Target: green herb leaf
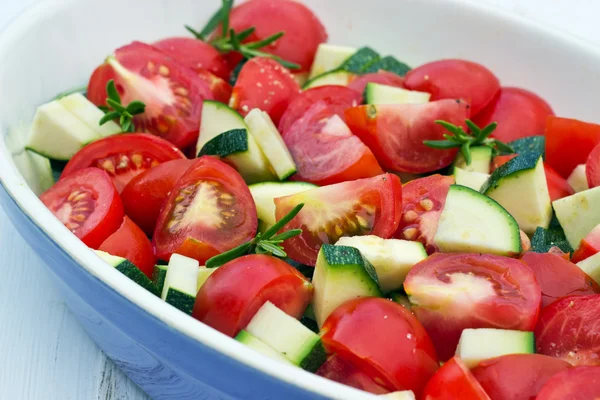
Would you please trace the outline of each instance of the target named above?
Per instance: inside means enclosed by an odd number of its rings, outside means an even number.
[[[284,36],[285,32],[281,31],[260,41],[252,42],[245,45],[249,49],[259,49],[267,46],[271,44],[279,39],[283,36]]]
[[[269,239],[284,227],[300,212],[304,205],[305,204],[301,203],[296,206],[285,216],[274,224],[273,226],[263,233],[262,238],[265,239]]]
[[[452,148],[461,147],[461,143],[453,140],[436,140],[438,141],[431,140],[427,140],[423,142],[426,146],[428,146],[433,148],[442,149],[447,149]]]
[[[269,242],[261,242],[257,245],[261,248],[266,251],[266,252],[278,257],[285,257],[288,255],[287,254],[281,247],[276,245]]]
[[[205,265],[208,268],[213,268],[218,267],[234,259],[242,256],[248,254],[253,244],[253,241],[243,244],[223,253],[213,257],[208,260]]]
[[[103,125],[109,121],[119,118],[120,114],[116,111],[107,111],[105,115],[103,116],[99,122],[100,127],[102,125]]]
[[[123,132],[135,132],[135,127],[133,123],[133,116],[145,112],[145,105],[143,102],[136,100],[132,101],[129,105],[125,106],[121,103],[121,99],[115,85],[114,80],[108,80],[106,87],[107,98],[106,101],[106,106],[101,106],[99,107],[105,114],[98,123],[102,125],[108,122],[108,121],[118,119]]]
[[[133,116],[134,115],[144,113],[146,105],[142,102],[137,100],[134,100],[128,105],[126,109],[129,114]]]
[[[294,229],[280,234],[272,237],[271,240],[272,242],[279,241],[284,241],[290,238],[300,235],[303,231],[300,229]]]
[[[230,21],[229,22],[230,18],[231,9],[233,5],[233,0],[222,0],[221,16],[222,32],[222,37],[226,37],[229,31]]]
[[[121,99],[113,79],[112,81],[112,79],[108,81],[106,88],[108,99],[120,104],[121,103]]]
[[[117,111],[121,113],[125,112],[126,110],[126,108],[122,106],[120,102],[114,101],[113,99],[107,98],[106,103],[108,106]]]
[[[465,142],[461,147],[461,151],[465,159],[467,165],[470,165],[472,160],[470,149],[470,142]]]
[[[249,37],[255,32],[255,28],[253,27],[251,27],[237,34],[237,41],[242,42]]]

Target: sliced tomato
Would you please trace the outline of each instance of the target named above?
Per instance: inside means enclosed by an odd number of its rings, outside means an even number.
[[[572,295],[587,295],[600,293],[600,286],[592,280],[589,276],[573,263],[556,254],[528,252],[521,257],[521,260],[531,267],[541,288],[542,294],[542,307],[546,306],[559,298]]]
[[[164,162],[179,159],[185,159],[185,155],[169,142],[148,134],[128,134],[112,136],[93,142],[82,149],[68,162],[61,175],[61,179],[79,170],[90,167],[96,167],[104,170],[110,175],[117,190],[121,192],[133,177],[151,168]]]
[[[575,193],[574,189],[568,184],[567,180],[546,163],[544,163],[544,167],[546,178],[548,188],[551,200],[554,201],[571,195]]]
[[[370,73],[359,76],[350,83],[348,87],[356,91],[362,95],[368,83],[376,83],[389,86],[404,88],[405,79],[398,75],[391,72],[385,71],[379,71],[375,73]]]
[[[41,200],[52,213],[72,232],[88,246],[95,249],[114,232],[118,229],[123,220],[124,214],[122,202],[109,175],[105,172],[96,168],[87,168],[78,171],[60,180],[40,196]]]
[[[443,140],[447,131],[434,121],[443,120],[456,125],[464,127],[469,114],[467,104],[461,101],[449,100],[442,100],[423,104],[381,105],[368,105],[351,108],[345,111],[346,121],[353,132],[372,150],[380,164],[384,167],[394,171],[414,173],[422,173],[431,172],[448,166],[454,159],[458,149],[441,150],[429,147],[422,143],[426,140]]]
[[[437,230],[438,221],[445,203],[449,188],[454,182],[454,176],[444,176],[437,174],[432,176],[416,179],[409,182],[403,186],[403,205],[402,218],[395,236],[400,239],[416,241],[422,242],[428,253],[431,254],[439,250],[435,244],[433,239]]]
[[[600,294],[583,296],[570,296],[562,298],[545,307],[541,312],[538,324],[535,329],[536,345],[537,352],[562,359],[574,365],[600,365],[600,318]]]
[[[585,164],[591,152],[600,142],[600,125],[585,122],[572,119],[554,117],[550,116],[547,120],[545,133],[546,141],[546,162],[558,172],[563,178],[568,178],[574,169],[580,164]]]
[[[441,367],[429,381],[426,386],[422,398],[426,400],[452,400],[456,399],[467,400],[490,400],[490,398],[478,382],[470,371],[459,358],[453,357]]]
[[[257,216],[255,204],[247,186],[236,170],[216,158],[205,156],[196,160],[183,176],[178,180],[164,204],[156,224],[153,240],[157,257],[163,260],[169,260],[172,254],[176,253],[197,259],[202,265],[211,257],[235,247],[252,239],[257,231]]]
[[[489,396],[495,400],[534,400],[539,391],[552,376],[572,366],[568,363],[555,358],[538,354],[511,354],[482,361],[471,372]]]
[[[521,261],[506,257],[483,254],[447,254],[435,253],[425,260],[415,265],[408,274],[403,286],[410,299],[413,312],[429,333],[441,360],[447,360],[454,354],[462,331],[468,328],[492,328],[531,331],[535,326],[539,314],[541,298],[541,289],[531,268]]]
[[[315,265],[320,247],[324,244],[334,244],[341,236],[374,235],[384,238],[390,238],[396,230],[401,216],[402,204],[402,187],[398,177],[389,173],[379,176],[317,188],[293,195],[275,199],[277,220],[281,219],[299,204],[304,203],[304,208],[284,229],[302,229],[303,233],[284,242],[284,247],[289,257],[298,262],[308,265]]]
[[[568,369],[557,374],[548,380],[539,393],[535,400],[598,400],[600,397],[600,367],[596,366],[595,367],[587,366]]]
[[[598,225],[581,241],[579,247],[574,253],[572,259],[572,263],[577,263],[600,252],[600,225]]]
[[[228,103],[232,93],[232,88],[229,83],[206,70],[203,70],[198,72],[199,77],[206,82],[212,94],[213,99],[220,102],[227,104]]]
[[[283,134],[283,138],[296,164],[297,172],[291,179],[308,182],[321,186],[359,179],[373,177],[384,173],[370,149],[363,144],[358,137],[353,134],[341,118],[324,101],[318,101]]]
[[[193,160],[182,159],[164,162],[134,177],[121,192],[121,196],[126,214],[149,236],[153,235],[159,215],[163,205],[176,183],[193,164]]]
[[[586,176],[589,188],[600,186],[600,144],[596,146],[589,155],[586,164]]]
[[[310,9],[300,2],[289,0],[254,0],[245,2],[233,8],[230,17],[230,27],[239,32],[254,26],[255,31],[246,41],[262,40],[279,32],[285,32],[284,36],[272,44],[260,50],[279,56],[287,61],[301,65],[299,72],[310,70],[318,46],[327,40],[326,30],[318,18]]]
[[[125,216],[123,222],[120,227],[101,244],[98,249],[112,255],[122,257],[128,260],[136,266],[147,276],[151,278],[157,261],[151,243],[145,234],[132,220]]]
[[[555,115],[549,104],[540,97],[533,93],[524,89],[513,87],[502,87],[490,103],[478,113],[473,115],[472,121],[482,128],[493,122],[497,122],[498,126],[493,132],[492,136],[504,142],[510,142],[528,136],[543,135],[547,117]]]
[[[293,75],[278,62],[272,59],[261,57],[255,57],[245,63],[240,72],[232,93],[229,105],[236,110],[243,116],[247,115],[253,108],[258,108],[268,113],[276,126],[289,105],[300,92],[300,88]]]
[[[375,383],[366,373],[365,373],[347,361],[337,354],[333,354],[327,358],[326,362],[322,365],[316,373],[318,375],[337,382],[374,394],[386,394],[390,391]]]
[[[491,101],[500,89],[499,79],[491,71],[482,65],[474,62],[456,59],[446,59],[425,64],[410,71],[406,76],[405,85],[407,89],[431,93],[431,100],[450,99],[462,99],[471,105],[471,115],[475,116]]]
[[[105,86],[109,78],[114,80],[123,104],[128,104],[136,99],[146,103],[145,112],[134,117],[135,129],[140,132],[149,132],[165,139],[182,149],[196,142],[199,130],[203,100],[213,98],[209,85],[193,71],[156,48],[140,42],[134,42],[131,44],[117,49],[113,55],[107,59],[106,66],[102,66],[100,72],[93,73],[88,88],[88,97],[95,105],[104,105],[106,98]],[[109,67],[113,72],[104,69]]]
[[[278,126],[279,130],[282,134],[286,133],[296,121],[303,117],[310,107],[319,102],[324,102],[334,114],[344,118],[344,111],[348,108],[354,107],[362,103],[362,94],[352,90],[347,87],[335,85],[327,85],[307,90],[294,98],[283,115]]]
[[[208,71],[223,80],[228,80],[231,72],[231,69],[223,55],[209,44],[198,39],[186,37],[173,37],[166,38],[154,43],[153,46],[157,48],[166,54],[197,73],[204,71]]]
[[[321,330],[321,337],[325,347],[328,352],[337,354],[368,375],[377,384],[391,391],[411,390],[418,396],[429,379],[439,367],[437,356],[430,339],[423,327],[407,309],[394,302],[379,298],[362,298],[345,302],[327,318]]]
[[[204,323],[225,334],[233,337],[248,324],[257,311],[268,301],[295,318],[300,318],[312,298],[313,287],[299,271],[283,261],[271,256],[254,254],[245,256],[231,261],[220,267],[212,274],[201,288],[197,296],[192,316]]]

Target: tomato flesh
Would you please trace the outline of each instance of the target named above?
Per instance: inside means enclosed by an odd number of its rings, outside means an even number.
[[[589,188],[600,186],[600,144],[595,147],[589,155],[586,164],[586,176]]]
[[[583,296],[572,296],[564,297],[543,308],[535,330],[536,344],[536,352],[562,359],[574,365],[600,365],[600,318],[600,294]]]
[[[321,331],[321,337],[326,350],[331,353],[336,353],[372,378],[375,383],[391,391],[411,390],[418,396],[429,379],[439,367],[437,356],[430,339],[423,327],[407,309],[394,302],[379,298],[363,298],[349,301],[340,306],[326,319]]]
[[[275,199],[277,220],[281,219],[299,204],[303,203],[304,207],[299,213],[284,229],[303,229],[303,234],[285,241],[283,245],[289,257],[298,262],[308,265],[315,265],[320,247],[324,244],[334,244],[341,236],[376,235],[383,238],[390,238],[397,229],[401,214],[402,204],[402,187],[398,177],[389,173],[379,176],[312,189],[298,194]]]
[[[53,186],[41,195],[40,199],[51,212],[72,232],[89,247],[96,249],[114,232],[118,229],[122,222],[124,215],[123,206],[116,189],[107,173],[97,168],[86,168],[78,171],[60,180]]]
[[[600,367],[591,367],[582,367],[572,368],[561,372],[549,379],[537,396],[535,400],[597,400],[600,396]]]
[[[263,304],[269,301],[288,314],[295,318],[300,318],[312,298],[313,288],[300,272],[282,260],[270,256],[253,254],[245,256],[231,261],[220,267],[212,274],[201,288],[197,296],[192,316],[200,321],[225,334],[233,337],[247,325]]]
[[[506,257],[483,254],[447,254],[435,253],[425,260],[415,265],[408,274],[403,286],[410,299],[413,312],[429,333],[441,360],[447,360],[453,356],[462,331],[468,328],[493,328],[532,331],[536,323],[541,303],[541,289],[531,268],[520,261]]]
[[[431,148],[422,143],[426,140],[443,140],[446,130],[434,121],[443,120],[459,126],[465,127],[465,121],[469,114],[468,105],[462,101],[442,100],[423,104],[381,105],[368,105],[351,108],[345,111],[346,121],[351,129],[372,151],[382,166],[394,171],[414,173],[422,173],[431,172],[448,166],[454,159],[458,149],[449,149],[443,150]]]
[[[347,87],[356,91],[362,95],[363,94],[368,83],[375,83],[384,85],[389,86],[404,88],[405,79],[398,75],[391,72],[385,71],[379,71],[375,73],[370,73],[359,76],[351,82]]]
[[[578,249],[574,253],[572,259],[572,263],[577,263],[600,252],[600,225],[598,225],[581,241]]]
[[[441,367],[429,381],[424,390],[423,399],[432,400],[452,400],[456,399],[467,400],[490,400],[490,398],[469,370],[459,358],[453,357]]]
[[[319,369],[316,374],[323,377],[373,394],[386,394],[390,391],[375,383],[366,373],[364,373],[337,354],[332,354],[327,360]]]

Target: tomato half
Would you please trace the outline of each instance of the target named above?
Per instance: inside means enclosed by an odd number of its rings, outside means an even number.
[[[196,160],[183,176],[178,180],[164,204],[156,224],[153,240],[157,257],[163,260],[168,260],[172,254],[176,253],[197,259],[202,265],[211,257],[235,247],[252,239],[256,232],[258,223],[255,204],[247,186],[236,170],[216,158],[205,156]]]
[[[248,324],[257,311],[268,301],[295,318],[300,318],[312,298],[313,287],[299,271],[283,261],[271,256],[254,254],[245,256],[231,261],[220,267],[212,274],[201,288],[197,296],[192,316],[204,323],[225,334],[233,337]]]
[[[125,215],[123,222],[120,227],[101,244],[98,249],[106,252],[112,255],[122,257],[128,260],[140,269],[146,275],[151,278],[157,261],[151,243],[143,231]]]
[[[164,140],[148,134],[129,134],[112,136],[96,141],[84,147],[68,162],[61,175],[61,179],[79,170],[90,167],[96,167],[104,170],[110,175],[117,190],[121,192],[133,177],[151,168],[164,162],[179,159],[185,159],[183,153],[170,143]]]
[[[403,207],[402,218],[395,236],[400,239],[416,241],[422,242],[428,253],[431,254],[439,250],[433,240],[436,232],[440,216],[444,206],[450,185],[454,184],[454,176],[430,175],[432,176],[417,179],[409,182],[403,186]]]
[[[345,111],[346,121],[353,132],[372,150],[380,164],[388,169],[401,172],[418,173],[431,172],[448,166],[454,159],[458,149],[439,150],[426,146],[422,141],[429,140],[443,140],[447,130],[434,122],[438,120],[442,120],[464,127],[469,114],[468,105],[462,101],[448,100],[442,100],[423,104],[381,105],[368,105],[351,108]]]
[[[502,87],[490,103],[472,118],[473,122],[482,128],[493,122],[497,122],[498,126],[493,132],[492,136],[504,142],[510,142],[523,137],[539,135],[543,135],[547,117],[555,115],[552,109],[542,98],[531,92],[524,89],[512,87]]]
[[[536,323],[541,303],[541,289],[531,268],[521,261],[506,257],[483,254],[449,254],[435,253],[425,260],[415,265],[408,274],[403,286],[410,299],[413,312],[429,333],[441,360],[447,360],[453,356],[462,331],[468,328],[491,328],[532,331]]]
[[[72,232],[88,246],[95,249],[114,232],[118,229],[122,222],[124,215],[123,206],[116,189],[107,173],[97,168],[87,168],[78,171],[62,179],[41,195],[40,199],[53,214]]]
[[[574,253],[572,259],[572,263],[577,263],[600,252],[600,225],[598,225],[581,241],[578,249]]]
[[[554,201],[571,195],[575,193],[574,189],[568,184],[567,180],[546,163],[544,163],[544,167],[547,184],[551,200]]]
[[[287,61],[301,65],[299,72],[308,71],[312,64],[318,45],[327,40],[327,34],[324,27],[318,18],[310,9],[300,2],[289,0],[255,0],[245,2],[233,8],[230,17],[230,27],[239,32],[254,26],[255,31],[246,41],[262,40],[279,32],[285,32],[284,36],[272,44],[260,50],[262,50],[278,56]]]
[[[163,205],[176,183],[193,164],[193,160],[182,159],[169,161],[158,165],[134,177],[121,192],[121,196],[126,214],[149,236],[153,235],[159,215]]]
[[[232,93],[232,88],[229,83],[206,70],[202,70],[198,72],[198,77],[205,81],[209,88],[212,94],[213,99],[220,102],[226,104],[228,103]]]
[[[463,362],[458,357],[453,357],[441,367],[429,381],[426,386],[422,398],[424,400],[452,400],[456,399],[467,400],[490,400],[490,398]]]
[[[596,146],[589,155],[586,164],[586,176],[589,188],[600,186],[600,144]]]
[[[554,117],[550,116],[547,120],[545,133],[546,141],[546,162],[558,172],[563,177],[568,178],[574,169],[580,164],[585,164],[589,155],[592,151],[600,142],[600,125],[585,122],[572,119]]]
[[[321,186],[359,179],[373,177],[384,173],[370,149],[364,145],[358,137],[353,134],[341,118],[324,101],[318,101],[281,136],[285,142],[296,164],[297,172],[291,179],[308,182]]]
[[[600,397],[600,366],[593,367],[587,366],[568,369],[557,374],[548,380],[539,393],[535,400],[598,400]]]
[[[528,252],[523,255],[521,260],[531,267],[541,288],[542,294],[542,307],[546,306],[559,298],[572,295],[584,295],[600,293],[600,286],[593,281],[589,276],[573,263],[555,254]]]
[[[165,139],[182,149],[196,142],[199,130],[203,100],[213,98],[209,85],[193,71],[156,48],[140,42],[134,42],[131,44],[117,49],[113,55],[107,59],[106,66],[102,66],[100,72],[93,73],[88,88],[88,98],[96,105],[105,105],[106,95],[105,89],[108,78],[114,79],[123,104],[128,104],[137,99],[147,104],[145,112],[134,117],[135,129],[140,132],[149,132]],[[109,67],[113,72],[104,69]]]
[[[316,373],[318,375],[337,382],[374,394],[386,394],[390,391],[375,383],[366,373],[365,373],[347,361],[337,354],[333,354],[327,358],[326,362],[322,365]]]
[[[328,106],[332,113],[344,119],[344,111],[348,108],[358,106],[362,101],[362,94],[352,90],[347,87],[335,85],[327,85],[307,90],[294,98],[283,115],[278,126],[279,130],[282,134],[286,133],[296,121],[303,117],[306,112],[317,102],[324,102]]]
[[[535,332],[537,352],[562,359],[574,365],[600,365],[600,318],[600,295],[590,295],[586,296],[571,296],[562,298],[545,307],[541,313]]]
[[[233,89],[229,105],[236,110],[243,116],[247,115],[253,108],[258,108],[268,113],[276,126],[291,102],[300,92],[300,88],[293,75],[278,62],[272,59],[261,57],[255,57],[246,62],[243,66]]]
[[[350,83],[348,87],[356,91],[362,95],[368,83],[376,83],[389,86],[404,88],[405,79],[398,75],[391,72],[385,71],[379,71],[375,73],[370,73],[359,76]]]
[[[491,71],[482,65],[474,62],[456,59],[446,59],[425,64],[408,72],[406,76],[405,85],[407,89],[431,93],[431,100],[450,99],[462,99],[471,105],[471,115],[475,116],[491,101],[500,89],[499,79]]]
[[[277,220],[281,219],[299,204],[304,203],[303,209],[284,229],[302,229],[303,233],[284,242],[284,247],[289,257],[298,262],[308,265],[315,265],[320,247],[324,244],[334,244],[341,236],[374,235],[384,238],[390,238],[396,230],[401,216],[402,204],[402,187],[398,177],[389,173],[379,176],[317,188],[293,195],[275,199]]]
[[[569,363],[555,358],[538,354],[511,354],[482,361],[471,372],[489,396],[495,400],[533,400],[544,385],[553,375],[571,367]]]

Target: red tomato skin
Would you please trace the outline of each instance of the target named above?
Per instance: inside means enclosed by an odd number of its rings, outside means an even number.
[[[346,121],[351,129],[371,150],[379,162],[383,167],[393,171],[415,173],[425,173],[435,171],[450,165],[456,156],[457,149],[440,150],[429,147],[423,144],[423,140],[442,140],[447,132],[443,127],[435,123],[436,120],[444,120],[456,125],[464,127],[469,114],[468,106],[463,101],[447,100],[441,100],[424,104],[380,105],[368,105],[351,108],[345,111]]]
[[[348,108],[354,107],[362,103],[362,94],[356,92],[347,87],[336,85],[326,85],[304,91],[292,100],[283,115],[279,123],[278,128],[282,135],[288,132],[294,123],[298,120],[316,103],[320,101],[324,102],[334,114],[339,116],[344,120],[344,111]]]
[[[273,44],[262,49],[267,52],[278,56],[287,61],[299,64],[301,68],[297,72],[309,71],[313,61],[318,45],[327,41],[327,34],[325,28],[315,14],[302,3],[288,0],[254,0],[244,2],[232,9],[230,17],[230,27],[238,32],[251,27],[255,27],[255,32],[246,41],[262,40],[283,30],[286,34]]]
[[[490,400],[490,398],[469,370],[459,358],[453,357],[441,367],[429,381],[425,387],[423,395],[420,399],[427,400],[452,400],[456,399],[467,400]]]
[[[518,154],[509,154],[507,155],[500,155],[496,156],[492,159],[491,168],[491,172],[495,171],[498,168],[512,159],[518,156]]]
[[[600,286],[592,280],[589,276],[573,263],[556,254],[528,252],[521,257],[522,261],[529,265],[534,273],[542,291],[542,308],[560,298],[572,295],[583,295],[596,294],[600,293]]]
[[[206,70],[224,80],[228,80],[231,70],[226,60],[221,53],[208,43],[194,38],[186,37],[173,37],[166,38],[154,43],[153,46],[157,48],[182,64],[198,73],[202,71]]]
[[[600,367],[596,366],[584,366],[565,370],[557,374],[548,380],[537,396],[536,400],[596,400],[600,397]]]
[[[405,88],[404,87],[405,78],[391,72],[381,70],[375,73],[366,74],[359,76],[351,82],[347,87],[356,91],[362,95],[363,94],[368,83],[374,83],[401,88]]]
[[[301,317],[312,298],[313,292],[313,287],[300,272],[283,261],[272,256],[252,254],[236,259],[220,267],[209,278],[201,288],[197,296],[192,316],[200,321],[229,336],[233,337],[248,324],[257,311],[268,301],[296,319]]]
[[[500,89],[499,80],[490,70],[480,64],[464,60],[448,59],[427,63],[408,72],[406,76],[405,85],[406,89],[432,93],[431,101],[443,99],[462,99],[471,105],[471,115],[475,115],[489,103]]]
[[[547,380],[556,374],[571,367],[570,363],[551,357],[538,354],[511,354],[481,361],[471,372],[488,395],[495,400],[535,400],[536,396]]]
[[[572,259],[572,263],[577,263],[600,252],[600,225],[598,225],[581,241],[578,249],[574,253]]]
[[[106,63],[97,67],[93,72],[90,78],[87,89],[87,95],[88,100],[98,106],[105,106],[107,97],[106,90],[106,85],[109,80],[116,80],[116,74],[112,67]]]
[[[92,195],[95,201],[94,211],[80,227],[71,230],[79,239],[89,247],[96,249],[114,232],[120,227],[124,217],[123,204],[111,179],[105,171],[95,168],[87,168],[78,171],[59,181],[40,196],[40,200],[66,225],[67,221],[63,221],[57,213],[62,205],[66,202],[69,195],[76,189],[83,189]]]
[[[600,142],[600,125],[585,122],[577,120],[550,116],[547,120],[545,133],[546,141],[546,162],[562,176],[567,179],[577,165],[586,163],[588,157],[592,151]]]
[[[164,203],[168,197],[175,184],[193,164],[193,160],[182,159],[169,161],[158,165],[134,177],[125,187],[121,193],[121,197],[124,207],[126,215],[134,221],[148,236],[152,236],[161,210]]]
[[[253,108],[259,108],[268,113],[275,125],[278,125],[283,114],[289,105],[300,92],[300,87],[291,73],[278,62],[272,59],[261,57],[255,57],[246,62],[241,70],[233,90],[229,105],[243,116],[247,115]]]
[[[129,134],[112,136],[98,140],[84,147],[72,157],[65,167],[61,175],[61,179],[84,168],[95,167],[105,170],[111,177],[117,189],[120,193],[132,178],[155,165],[168,161],[187,158],[183,153],[169,142],[150,134]],[[125,169],[119,165],[123,162],[122,155],[127,156]],[[141,161],[134,161],[136,155],[142,157]]]
[[[167,261],[174,252],[198,260],[202,266],[209,258],[238,246],[254,238],[258,224],[255,204],[246,184],[237,171],[223,162],[213,157],[204,156],[195,160],[193,164],[176,183],[163,206],[157,222],[153,237],[153,242],[156,256],[160,259]],[[213,187],[215,182],[236,200],[231,207],[235,207],[231,222],[225,222],[226,229],[203,225],[204,220],[195,220],[177,228],[169,227],[169,223],[177,218],[176,213],[179,194],[191,185],[195,185],[200,182],[204,182]],[[186,217],[180,214],[179,218]]]
[[[435,350],[425,329],[409,311],[397,303],[381,298],[363,298],[348,301],[341,305],[326,319],[321,330],[321,338],[328,353],[336,353],[372,378],[374,382],[391,391],[404,390],[411,390],[418,396],[429,379],[440,366]]]
[[[121,227],[117,230],[102,243],[98,249],[112,255],[122,257],[128,260],[140,269],[148,278],[152,279],[155,264],[157,260],[154,254],[152,245],[145,234],[132,220],[125,216]]]
[[[319,369],[316,373],[318,375],[337,382],[374,394],[386,394],[390,391],[375,383],[368,375],[345,360],[339,354],[332,354],[327,360]]]
[[[573,365],[600,365],[600,318],[600,295],[593,295],[564,297],[543,308],[538,322],[535,329],[536,345],[536,352],[565,360]]]
[[[546,163],[544,163],[544,167],[546,178],[548,188],[551,200],[554,201],[571,195],[575,193],[574,189],[568,184],[567,180]]]
[[[541,299],[541,289],[531,268],[521,261],[506,257],[484,254],[448,254],[436,253],[415,265],[408,274],[404,284],[404,289],[411,299],[412,306],[411,310],[423,325],[429,334],[441,360],[448,360],[454,355],[462,330],[469,328],[492,328],[529,331],[534,329],[539,314]],[[425,284],[449,285],[454,274],[485,277],[480,280],[492,280],[495,295],[475,300],[471,298],[463,300],[459,297],[443,300],[433,297],[435,293],[421,287]]]
[[[533,93],[524,89],[513,87],[502,87],[491,102],[471,119],[482,128],[493,122],[497,122],[498,126],[493,132],[492,136],[506,143],[528,136],[543,135],[547,117],[555,115],[549,104],[540,97]]]
[[[600,144],[595,146],[591,153],[590,153],[586,162],[586,176],[589,188],[600,186]]]

